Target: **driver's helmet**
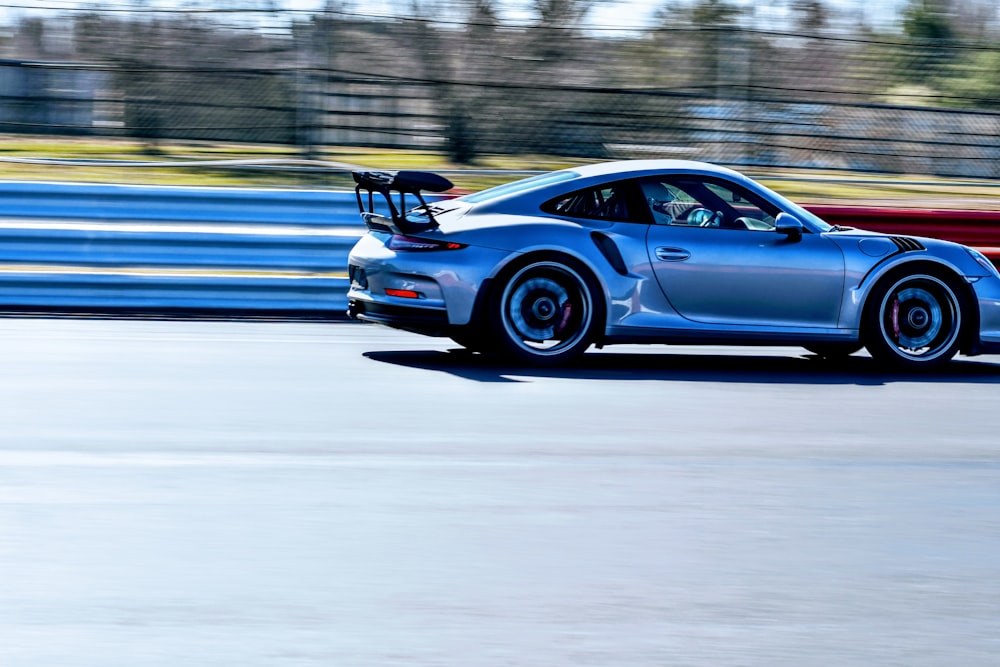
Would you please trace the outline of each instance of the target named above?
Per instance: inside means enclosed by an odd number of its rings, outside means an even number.
[[[669,207],[670,203],[676,200],[675,195],[667,188],[663,184],[656,182],[647,182],[641,184],[643,194],[653,214],[655,220],[657,224],[671,224],[674,220]]]

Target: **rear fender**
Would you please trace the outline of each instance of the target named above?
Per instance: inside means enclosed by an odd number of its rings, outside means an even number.
[[[609,307],[611,291],[606,275],[618,276],[595,244],[591,243],[593,249],[590,253],[572,252],[564,248],[557,248],[542,246],[527,248],[522,252],[508,256],[505,261],[498,265],[479,291],[474,308],[474,321],[480,321],[487,311],[488,304],[495,290],[502,289],[506,280],[517,268],[536,260],[564,261],[587,272],[598,292],[592,295],[601,314],[601,327],[597,333],[598,341],[603,338],[608,327]]]

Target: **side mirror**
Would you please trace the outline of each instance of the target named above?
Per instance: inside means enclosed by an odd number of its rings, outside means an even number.
[[[797,241],[801,238],[804,231],[804,223],[794,215],[786,212],[780,212],[775,220],[775,232],[789,237],[789,240]]]

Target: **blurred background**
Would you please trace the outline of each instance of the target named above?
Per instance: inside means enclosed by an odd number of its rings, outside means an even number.
[[[218,172],[211,182],[317,183],[304,175],[325,160],[369,165],[543,169],[579,161],[616,158],[673,157],[709,160],[749,170],[842,171],[989,180],[1000,176],[1000,17],[995,0],[779,0],[766,6],[739,0],[418,0],[409,3],[293,0],[125,1],[98,4],[57,0],[39,4],[9,0],[0,6],[0,153],[3,178],[53,177],[45,159],[89,161],[60,163],[60,177],[87,180],[143,180],[132,171],[90,170],[97,160],[169,160],[188,159],[301,160],[294,174]]]

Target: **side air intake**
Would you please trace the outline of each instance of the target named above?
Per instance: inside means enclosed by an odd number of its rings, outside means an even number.
[[[889,238],[896,245],[900,252],[922,251],[927,250],[920,242],[913,238],[900,236],[893,236]]]

